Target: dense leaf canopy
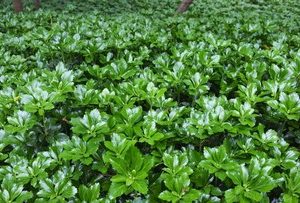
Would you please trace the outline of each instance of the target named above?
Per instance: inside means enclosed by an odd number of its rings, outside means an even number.
[[[299,159],[300,127],[300,9],[297,0],[235,0],[231,1],[215,0],[199,0],[184,14],[175,13],[179,1],[170,0],[64,1],[43,1],[41,10],[34,11],[29,1],[24,2],[24,13],[14,14],[10,0],[0,4],[0,202],[48,202],[52,203],[73,202],[99,203],[108,202],[275,202],[297,203],[300,197],[300,163]]]

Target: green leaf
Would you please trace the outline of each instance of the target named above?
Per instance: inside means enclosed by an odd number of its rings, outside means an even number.
[[[284,194],[283,197],[283,202],[286,203],[298,203],[299,200],[299,196],[296,196],[288,194]]]
[[[225,194],[225,198],[226,202],[237,202],[238,196],[236,195],[239,195],[235,193],[234,189],[230,189],[226,191]]]
[[[109,189],[108,193],[109,195],[109,199],[114,199],[120,196],[125,193],[128,189],[126,185],[124,184],[126,183],[120,183],[112,182]]]
[[[79,188],[79,192],[78,190],[80,200],[82,201],[91,202],[98,199],[100,195],[100,185],[99,183],[95,183],[95,184],[88,187],[84,185],[81,185]]]
[[[132,183],[132,187],[135,188],[133,189],[143,194],[147,194],[148,190],[148,185],[146,180],[136,180]]]
[[[123,174],[127,174],[127,166],[125,162],[122,159],[112,158],[111,157],[110,162],[112,165],[112,166],[118,173]]]
[[[191,189],[188,193],[184,195],[183,200],[185,202],[192,202],[198,199],[199,198],[201,193],[199,193],[201,192],[195,189]]]
[[[263,194],[259,192],[253,191],[248,191],[244,193],[246,197],[253,200],[258,202],[262,200],[263,196]]]
[[[174,194],[168,191],[163,191],[163,192],[159,194],[159,198],[166,201],[171,202],[177,202],[180,198]]]

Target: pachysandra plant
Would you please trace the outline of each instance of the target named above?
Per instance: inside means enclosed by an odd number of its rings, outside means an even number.
[[[239,166],[241,167],[225,172],[235,185],[234,189],[230,189],[225,192],[225,198],[227,202],[267,202],[269,201],[266,195],[266,193],[272,190],[277,185],[279,180],[274,179],[270,176],[270,172],[273,166],[265,166],[261,165],[260,160],[253,158],[250,162],[249,166],[247,168],[244,163]]]
[[[71,123],[73,126],[72,130],[75,134],[82,135],[84,141],[85,140],[86,141],[94,137],[103,139],[104,134],[108,132],[109,132],[108,121],[108,116],[104,114],[101,115],[101,114],[98,109],[93,109],[93,110],[83,116],[83,118],[72,118]]]
[[[9,174],[4,177],[2,182],[0,192],[1,190],[0,199],[3,202],[14,202],[18,203],[25,202],[32,198],[33,195],[32,192],[31,192],[24,190],[24,186],[16,183],[16,179],[10,174]]]
[[[293,203],[298,201],[299,199],[300,192],[299,179],[300,179],[299,166],[296,166],[291,169],[290,170],[289,174],[285,176],[285,180],[284,184],[286,189],[286,191],[283,195],[283,201],[285,202],[289,202]]]
[[[221,145],[223,146],[221,146],[217,148],[204,148],[204,153],[203,151],[204,157],[206,159],[202,160],[199,164],[199,167],[201,167],[209,171],[209,173],[215,174],[215,176],[221,180],[224,180],[226,177],[226,171],[228,171],[232,170],[237,167],[238,163],[232,159],[230,157],[227,153],[226,150],[225,146]]]
[[[177,2],[173,0],[107,1],[70,1],[66,4],[54,1],[44,1],[39,11],[33,11],[30,4],[24,4],[23,13],[14,14],[9,0],[2,0],[0,11],[0,203],[14,202],[18,203],[41,202],[59,203],[70,202],[80,203],[133,202],[214,202],[274,202],[297,203],[300,197],[299,185],[300,101],[300,69],[299,4],[298,0],[280,1],[233,1],[215,0],[213,4],[208,1],[195,1],[184,14],[174,15]]]
[[[51,179],[50,178],[42,179],[39,181],[40,189],[37,193],[38,198],[39,197],[36,201],[37,202],[42,202],[46,201],[55,202],[62,202],[66,201],[71,198],[77,193],[77,189],[72,185],[71,180],[61,171],[59,171],[53,175]]]
[[[109,161],[113,168],[116,172],[118,173],[111,178],[112,182],[110,186],[109,193],[109,199],[113,199],[125,193],[125,194],[131,191],[136,191],[142,194],[146,194],[148,191],[148,182],[147,180],[148,174],[154,164],[154,160],[151,156],[147,156],[143,157],[142,155],[136,147],[132,146],[127,151],[124,160],[116,157],[111,157]]]
[[[166,201],[171,202],[192,202],[200,197],[200,191],[190,188],[191,183],[189,177],[194,171],[188,166],[187,167],[188,161],[187,155],[183,153],[181,154],[169,154],[165,153],[163,157],[164,164],[167,168],[164,168],[165,173],[162,173],[161,177],[167,189],[159,194],[159,198]]]

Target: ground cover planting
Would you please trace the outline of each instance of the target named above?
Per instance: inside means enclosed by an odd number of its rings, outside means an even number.
[[[93,0],[83,1],[61,0],[43,1],[39,10],[34,11],[31,1],[23,1],[25,11],[15,14],[10,1],[4,0],[0,7],[0,203],[47,202],[53,203],[76,202],[96,203],[109,202],[213,202],[275,202],[298,203],[300,198],[300,163],[299,159],[300,139],[300,9],[298,1],[262,0],[195,0],[186,13],[175,13],[180,0],[119,0],[113,1]]]

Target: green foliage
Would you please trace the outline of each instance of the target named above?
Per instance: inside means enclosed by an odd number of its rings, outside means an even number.
[[[159,198],[166,201],[171,202],[192,202],[200,197],[200,193],[198,190],[190,188],[190,181],[189,176],[194,172],[191,168],[187,166],[188,162],[187,154],[173,154],[173,156],[169,154],[164,154],[163,159],[164,165],[168,167],[164,169],[165,173],[162,173],[161,178],[163,179],[164,183],[168,190],[163,191],[159,194]]]
[[[148,182],[146,179],[148,175],[149,171],[153,165],[153,158],[150,156],[145,156],[144,158],[137,148],[132,146],[128,150],[123,158],[124,159],[116,158],[110,158],[109,162],[111,163],[113,170],[117,171],[117,175],[113,176],[111,179],[112,183],[109,190],[109,198],[112,199],[117,197],[132,190],[136,191],[142,194],[147,194],[148,190]]]
[[[77,202],[90,203],[97,203],[101,202],[101,200],[97,198],[100,196],[100,185],[99,183],[95,183],[95,184],[88,187],[84,185],[81,185],[79,188],[79,201]]]
[[[283,198],[284,202],[296,202],[299,200],[300,190],[299,181],[300,179],[299,166],[295,167],[290,170],[290,173],[285,175],[285,189],[286,189],[283,195]]]
[[[276,185],[276,181],[269,174],[272,167],[272,163],[265,163],[265,160],[260,160],[253,158],[250,162],[249,169],[243,163],[239,169],[234,169],[230,171],[227,171],[227,175],[232,181],[235,185],[234,189],[230,189],[225,192],[225,198],[227,202],[262,202],[265,197],[265,193],[271,191]],[[267,166],[263,166],[264,163]]]
[[[223,1],[196,0],[186,13],[174,16],[179,1],[167,0],[64,1],[56,0],[42,2],[42,8],[36,12],[31,10],[31,1],[24,1],[24,13],[12,13],[11,1],[4,0],[0,7],[0,203],[46,202],[55,203],[73,202],[78,203],[135,202],[194,202],[198,203],[269,202],[297,203],[300,198],[299,146],[300,140],[300,71],[299,2],[295,0],[282,1],[241,0]]]
[[[61,171],[59,171],[53,175],[51,179],[49,178],[43,179],[39,181],[39,192],[38,190],[37,195],[39,198],[35,201],[38,202],[46,202],[44,201],[53,202],[64,202],[68,199],[72,198],[77,192],[77,191],[76,187],[72,186],[72,184],[68,177]]]
[[[236,162],[228,156],[225,148],[223,145],[218,148],[204,148],[204,153],[203,151],[204,157],[205,159],[200,162],[199,166],[209,171],[209,173],[212,173],[221,180],[224,180],[226,177],[226,171],[230,171],[238,167]]]
[[[33,195],[31,192],[25,191],[23,190],[24,186],[20,184],[17,184],[17,180],[10,174],[8,174],[3,178],[1,186],[1,190],[0,200],[3,202],[13,202],[20,203],[25,202],[33,197]]]
[[[101,115],[97,109],[93,109],[90,113],[84,115],[83,119],[79,118],[72,118],[71,122],[72,126],[72,130],[74,134],[83,135],[83,140],[87,141],[88,140],[93,137],[100,138],[101,138],[101,134],[102,135],[109,132],[108,123],[107,119],[105,115]]]

